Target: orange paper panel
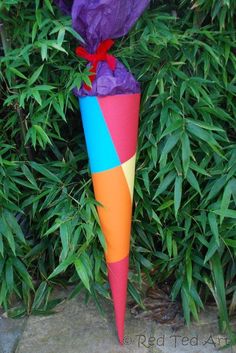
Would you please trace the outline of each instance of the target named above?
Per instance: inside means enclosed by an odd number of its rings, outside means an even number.
[[[105,255],[108,263],[119,261],[125,258],[129,254],[131,225],[132,207],[131,197],[128,185],[121,166],[109,170],[92,174],[94,191],[96,200],[104,206],[98,206],[98,212],[100,219],[101,227],[106,240],[107,249]]]

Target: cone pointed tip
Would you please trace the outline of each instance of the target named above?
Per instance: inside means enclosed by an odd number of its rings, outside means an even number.
[[[124,343],[124,321],[122,321],[121,323],[120,321],[120,326],[117,322],[118,326],[117,324],[117,330],[118,338],[120,345],[123,345]]]
[[[116,321],[117,332],[118,338],[120,345],[123,345],[124,343],[124,317],[121,321],[120,319],[120,322]]]
[[[122,347],[124,344],[124,338],[123,337],[119,337],[119,342]]]
[[[123,345],[124,337],[124,326],[126,306],[127,287],[128,273],[128,268],[129,260],[128,255],[127,257],[115,263],[108,263],[108,270],[109,280],[111,288],[113,300],[115,315],[117,332],[120,345]]]

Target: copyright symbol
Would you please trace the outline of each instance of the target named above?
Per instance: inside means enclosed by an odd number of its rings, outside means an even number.
[[[131,345],[132,343],[132,338],[128,336],[125,336],[124,339],[123,343],[124,341],[124,345]]]

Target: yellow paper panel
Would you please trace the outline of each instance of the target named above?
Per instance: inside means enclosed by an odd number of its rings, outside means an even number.
[[[134,181],[135,174],[135,170],[136,155],[136,153],[133,157],[126,162],[122,164],[122,168],[124,172],[129,188],[131,197],[131,200],[133,200]]]

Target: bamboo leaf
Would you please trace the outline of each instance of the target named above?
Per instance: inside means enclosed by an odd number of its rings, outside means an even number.
[[[61,183],[59,182],[61,182],[59,178],[54,174],[42,165],[34,162],[31,162],[30,164],[33,169],[34,169],[47,178],[55,182]]]
[[[10,67],[9,70],[17,76],[26,80],[27,80],[27,77],[17,69],[13,67]]]
[[[186,177],[190,164],[191,150],[189,138],[187,134],[185,133],[184,133],[181,138],[182,148],[182,162],[184,174],[185,178]]]
[[[175,216],[177,219],[178,212],[180,207],[182,196],[182,184],[183,180],[182,176],[177,176],[175,180],[174,198],[174,202]]]
[[[78,260],[77,258],[74,262],[75,267],[78,274],[85,287],[86,287],[89,292],[90,290],[90,283],[88,274],[84,265],[84,264],[80,258]]]
[[[36,82],[40,75],[44,67],[44,65],[41,65],[33,74],[29,79],[28,81],[28,85],[30,86],[34,84]]]
[[[220,209],[221,213],[220,218],[221,225],[224,219],[224,213],[225,215],[229,207],[232,194],[231,185],[231,181],[229,181],[224,189],[223,196],[221,201],[221,205]]]
[[[54,277],[63,272],[66,271],[66,270],[68,267],[69,266],[73,263],[76,257],[74,254],[68,257],[58,265],[50,275],[48,278],[49,280]]]
[[[193,188],[194,189],[201,195],[202,195],[198,181],[194,174],[191,170],[188,170],[187,175],[186,177],[189,183]]]
[[[210,226],[212,232],[215,238],[215,240],[218,246],[220,245],[219,235],[219,231],[218,226],[216,215],[214,213],[210,212],[209,214],[208,212],[208,219]]]

